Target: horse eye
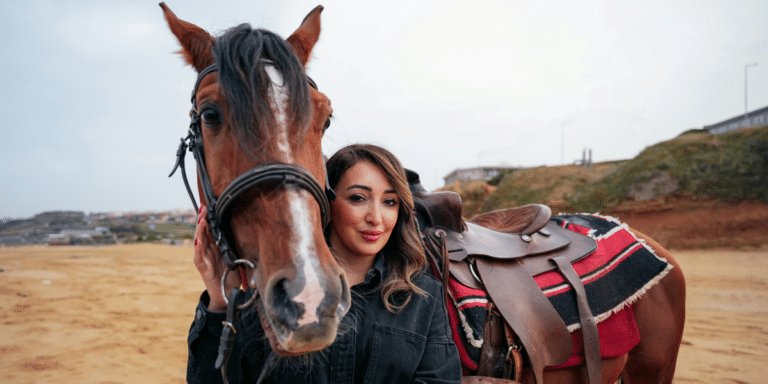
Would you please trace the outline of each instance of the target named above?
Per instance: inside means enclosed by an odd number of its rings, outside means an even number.
[[[325,123],[323,127],[323,132],[324,132],[330,127],[331,121],[331,117],[333,117],[329,115],[329,116]]]
[[[202,122],[208,127],[213,127],[221,123],[221,117],[218,111],[211,109],[207,109],[202,112],[201,117]]]

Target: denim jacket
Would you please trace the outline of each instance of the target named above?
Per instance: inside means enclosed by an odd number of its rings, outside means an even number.
[[[341,384],[364,383],[461,383],[461,367],[458,352],[453,342],[440,281],[427,273],[421,273],[414,278],[414,283],[427,293],[426,297],[413,292],[411,302],[398,314],[391,314],[383,305],[378,287],[385,273],[383,257],[379,256],[363,283],[352,287],[353,305],[341,322],[339,334],[333,344],[323,351],[306,356],[281,359],[263,382],[268,383],[326,383]],[[224,314],[207,311],[208,294],[204,291],[196,310],[196,315],[188,336],[189,351],[187,377],[189,383],[222,383],[221,373],[214,367]],[[253,305],[244,309],[237,327],[236,341],[228,365],[228,383],[256,383],[271,350]]]

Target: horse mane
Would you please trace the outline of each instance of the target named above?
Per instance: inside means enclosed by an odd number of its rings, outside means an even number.
[[[302,138],[306,131],[311,113],[311,101],[303,66],[289,45],[279,36],[272,32],[261,29],[254,29],[246,22],[227,30],[214,41],[213,55],[218,66],[219,85],[228,102],[230,123],[238,135],[242,148],[253,157],[263,143],[273,142],[271,127],[275,125],[275,119],[268,97],[270,79],[264,69],[265,59],[271,61],[275,68],[282,73],[284,85],[291,96],[286,107],[288,112],[288,122],[299,128],[298,137]]]

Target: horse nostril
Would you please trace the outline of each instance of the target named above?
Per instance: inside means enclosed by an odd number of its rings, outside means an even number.
[[[271,293],[271,306],[277,320],[285,327],[291,330],[294,330],[298,328],[298,320],[304,312],[304,305],[300,303],[293,301],[288,293],[289,289],[289,281],[286,279],[281,279],[272,286]]]

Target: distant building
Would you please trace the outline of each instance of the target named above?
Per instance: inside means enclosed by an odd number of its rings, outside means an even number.
[[[732,118],[707,126],[702,127],[712,134],[718,134],[727,132],[744,127],[757,126],[764,126],[768,125],[768,106],[749,112],[746,114],[741,114]]]
[[[47,245],[78,245],[101,244],[114,244],[117,240],[116,234],[112,233],[107,227],[96,227],[92,229],[74,229],[62,230],[58,233],[48,234]]]
[[[446,185],[450,185],[457,181],[465,182],[480,181],[487,181],[497,176],[505,171],[514,168],[508,167],[477,167],[473,168],[456,169],[443,178]]]

